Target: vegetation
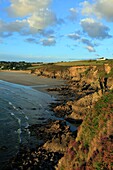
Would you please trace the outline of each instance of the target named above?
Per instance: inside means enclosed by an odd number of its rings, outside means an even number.
[[[55,65],[66,66],[70,66],[68,67],[75,66],[95,66],[102,65],[108,63],[113,63],[113,60],[111,59],[107,60],[100,61],[94,60],[83,60],[77,61],[65,62],[61,62],[55,63]]]
[[[32,63],[23,62],[25,61],[17,62],[9,62],[1,61],[0,64],[0,69],[3,70],[25,70],[32,65],[30,64]]]
[[[65,170],[70,169],[77,170],[81,170],[85,168],[87,170],[112,170],[113,168],[113,90],[109,92],[105,93],[101,99],[96,103],[94,109],[88,113],[87,114],[78,132],[77,139],[74,140],[76,141],[71,141],[68,147],[67,152],[62,160],[62,162],[59,169]]]
[[[84,60],[78,61],[64,62],[48,63],[39,62],[35,63],[31,63],[23,61],[17,62],[9,62],[1,61],[0,64],[0,69],[5,69],[3,70],[8,69],[18,70],[23,69],[21,70],[28,69],[32,70],[39,69],[43,69],[49,71],[56,71],[61,70],[59,71],[63,70],[62,71],[70,67],[75,66],[103,66],[105,64],[113,65],[113,60],[111,59],[107,60],[100,61],[92,60]]]

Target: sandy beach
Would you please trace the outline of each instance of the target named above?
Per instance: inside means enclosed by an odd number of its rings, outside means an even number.
[[[0,71],[0,80],[6,81],[12,83],[28,86],[32,86],[31,87],[42,92],[50,93],[52,92],[47,92],[47,89],[50,88],[54,88],[64,84],[66,82],[63,80],[53,79],[51,78],[39,77],[35,75],[28,73],[30,72],[14,71]]]

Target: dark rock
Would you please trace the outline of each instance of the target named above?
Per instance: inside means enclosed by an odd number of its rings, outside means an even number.
[[[69,117],[65,118],[65,120],[71,123],[76,124],[81,124],[83,120],[82,119],[78,119],[68,118]]]
[[[84,84],[82,88],[82,92],[84,90],[88,90],[88,88],[92,85],[88,84]]]
[[[45,118],[38,118],[38,120],[45,120]]]
[[[0,149],[2,151],[4,151],[8,149],[5,145],[3,146],[1,146]]]
[[[20,107],[17,107],[21,110],[24,110]]]
[[[36,110],[36,108],[31,108],[31,110]]]

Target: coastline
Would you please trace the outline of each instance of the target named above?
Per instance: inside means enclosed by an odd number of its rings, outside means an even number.
[[[50,94],[54,96],[56,93],[60,95],[56,97],[56,102],[50,103],[50,110],[53,111],[55,116],[56,116],[56,120],[49,120],[42,125],[43,124],[35,124],[29,127],[28,127],[31,133],[32,135],[32,133],[37,137],[40,142],[41,140],[41,146],[40,144],[35,148],[30,148],[27,146],[21,146],[18,153],[10,160],[9,161],[8,167],[5,169],[15,169],[13,168],[19,169],[20,166],[24,169],[31,167],[35,168],[37,166],[39,170],[43,170],[46,169],[47,164],[48,165],[48,169],[52,169],[55,170],[57,165],[59,161],[66,151],[69,141],[73,141],[76,138],[77,134],[77,130],[79,126],[82,122],[80,117],[75,118],[71,117],[67,117],[72,113],[73,102],[73,98],[75,101],[76,99],[84,97],[86,94],[87,88],[84,92],[79,90],[84,86],[84,84],[79,82],[80,87],[72,81],[68,81],[68,82],[65,87],[65,82],[64,80],[60,80],[42,77],[37,77],[36,75],[32,75],[27,73],[9,72],[0,72],[0,79],[13,83],[24,85],[35,89],[36,90]],[[74,126],[74,130],[71,129],[72,124]],[[26,162],[25,164],[23,163]]]
[[[5,81],[9,83],[17,84],[18,85],[27,86],[36,90],[40,92],[42,92],[55,97],[56,100],[58,92],[54,91],[48,91],[47,89],[59,87],[63,85],[64,83],[64,81],[62,80],[58,80],[50,78],[40,77],[35,76],[37,75],[32,75],[25,72],[11,72],[4,71],[6,72],[0,72],[0,80]],[[22,149],[22,153],[23,153],[28,151],[24,148],[28,148],[28,146],[20,146],[20,148],[18,152],[21,152]],[[38,139],[42,141],[42,140],[46,142],[48,140],[49,136],[49,134],[47,138],[46,135],[42,137],[42,139],[41,140],[39,135]],[[39,124],[39,129],[43,130],[42,129],[48,124],[48,120],[43,126],[43,124]],[[37,129],[37,125],[33,125],[28,128],[31,128],[31,131],[35,131]],[[54,153],[51,155],[56,155],[55,156],[56,161],[60,159],[62,154],[59,154],[58,158],[56,153],[54,154]],[[50,126],[50,130],[52,125],[54,126],[55,125],[53,120],[49,120]],[[49,153],[45,151],[44,150],[45,156]],[[10,167],[11,164],[12,167],[12,161],[11,163],[8,168],[11,168]],[[39,130],[39,134],[42,134],[41,130],[40,132]],[[59,133],[59,129],[57,129],[58,131]],[[16,154],[14,157],[16,158]],[[52,135],[51,135],[52,137],[54,136]],[[40,150],[42,150],[41,147]],[[44,131],[43,133],[45,134]],[[19,160],[21,159],[20,157]],[[6,168],[7,170],[7,167],[5,167]],[[52,102],[54,102],[53,100]],[[59,121],[58,123],[60,123]],[[35,136],[37,136],[36,134]]]
[[[75,145],[80,133],[81,133],[80,129],[85,120],[87,113],[92,113],[94,105],[102,96],[101,89],[97,89],[97,86],[92,86],[92,84],[83,79],[78,81],[74,80],[68,80],[65,85],[65,81],[61,80],[39,77],[35,75],[26,74],[22,73],[15,74],[15,72],[10,73],[5,72],[6,76],[6,78],[2,72],[2,77],[6,82],[6,80],[10,82],[26,85],[37,90],[54,95],[54,93],[58,93],[55,103],[54,101],[49,105],[50,111],[53,111],[56,118],[57,119],[53,120],[49,119],[45,124],[34,124],[29,127],[28,128],[31,134],[34,134],[41,143],[39,145],[37,142],[37,146],[33,148],[29,148],[28,146],[20,146],[18,153],[10,160],[5,170],[14,169],[36,169],[43,170],[47,169],[52,170],[57,170],[61,167],[66,165],[62,161],[67,161],[66,157],[67,157],[66,153],[69,153],[69,159],[73,154],[70,149],[70,145],[72,147]],[[71,129],[71,125],[74,125],[75,129],[73,130]],[[81,142],[76,144],[77,146],[82,144]],[[77,151],[81,152],[81,149],[77,150]],[[0,77],[1,79],[1,74]],[[69,166],[70,168],[70,163]]]
[[[101,72],[104,77],[105,79],[107,75],[103,75],[104,71],[106,71],[103,67],[99,66],[99,67],[92,68],[92,67],[84,72],[84,68],[82,68],[82,74],[78,69],[77,74],[72,74],[76,69],[72,69],[71,72],[72,77],[63,77],[67,79],[65,85],[55,85],[41,83],[36,84],[36,82],[24,82],[26,80],[22,80],[28,87],[28,89],[34,90],[35,94],[37,92],[36,90],[44,92],[42,96],[44,100],[44,93],[49,93],[48,98],[50,94],[53,99],[53,94],[57,92],[57,95],[54,102],[53,100],[47,103],[49,107],[48,108],[48,114],[51,110],[55,116],[55,120],[51,119],[47,119],[42,126],[42,122],[34,124],[28,127],[31,135],[33,134],[41,143],[33,148],[26,146],[21,145],[19,149],[17,154],[8,162],[8,167],[4,170],[15,169],[25,169],[52,170],[56,170],[63,169],[61,170],[78,169],[112,169],[113,167],[112,155],[113,145],[113,131],[111,127],[113,127],[113,113],[112,115],[113,107],[113,81],[112,77],[113,73],[112,70],[108,75],[107,90],[104,85],[104,90],[100,85],[98,78]],[[43,75],[46,80],[46,74],[38,74],[36,71],[37,74],[32,74],[32,78],[35,77],[43,79],[43,77],[36,77],[38,75]],[[73,130],[71,129],[71,125],[74,125],[75,129]],[[16,82],[19,81],[16,73]],[[47,77],[55,77],[49,74]],[[61,78],[57,74],[56,78]],[[46,105],[44,101],[43,106]],[[34,100],[37,101],[37,98]]]
[[[84,82],[80,82],[80,80],[77,84],[75,81],[69,81],[67,82],[67,86],[62,86],[65,81],[63,80],[52,79],[43,77],[38,77],[35,75],[26,74],[22,73],[9,72],[9,73],[5,72],[4,75],[2,72],[2,77],[6,82],[6,80],[10,82],[26,85],[36,89],[37,90],[45,92],[50,94],[50,93],[54,95],[54,92],[57,92],[59,95],[56,102],[50,103],[50,107],[51,111],[53,111],[57,119],[55,121],[51,120],[48,120],[44,125],[40,124],[35,124],[28,128],[30,129],[32,135],[32,133],[36,135],[40,141],[42,141],[41,145],[40,145],[35,148],[29,148],[25,146],[20,147],[18,154],[13,157],[10,161],[7,169],[15,169],[13,168],[19,169],[19,167],[22,167],[22,169],[28,169],[29,167],[38,168],[39,170],[50,169],[54,170],[58,168],[57,167],[59,161],[63,156],[67,150],[68,144],[69,146],[70,141],[74,141],[77,136],[78,130],[78,128],[82,122],[83,119],[86,112],[85,107],[86,109],[86,105],[84,102],[88,100],[87,95],[90,94],[90,99],[92,99],[92,94],[95,93],[95,89],[91,90],[87,84],[84,85]],[[81,112],[80,107],[81,109],[81,104],[83,104],[82,112],[82,116],[78,115],[79,110]],[[76,127],[74,131],[73,132],[70,128],[72,124]],[[42,87],[40,86],[47,85],[46,87]],[[49,92],[45,91],[49,88]],[[0,77],[1,79],[1,75],[0,73]],[[76,112],[72,112],[75,110]],[[39,86],[42,88],[37,87]]]
[[[59,87],[63,85],[65,85],[65,80],[61,80],[49,78],[43,77],[39,77],[35,75],[32,74],[31,75],[29,71],[0,71],[0,80],[6,81],[11,83],[18,84],[22,85],[29,86],[34,89],[48,94],[56,96],[57,94],[57,92],[53,91],[48,91],[47,89],[51,88],[55,88],[59,86]]]

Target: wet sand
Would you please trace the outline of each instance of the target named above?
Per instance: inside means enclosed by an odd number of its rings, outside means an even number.
[[[47,89],[50,88],[54,88],[62,85],[66,82],[63,80],[53,79],[51,78],[39,77],[35,75],[28,73],[30,72],[14,71],[0,71],[0,80],[6,81],[12,83],[28,86],[29,86],[39,91],[49,93],[54,93],[52,92],[48,92]]]

